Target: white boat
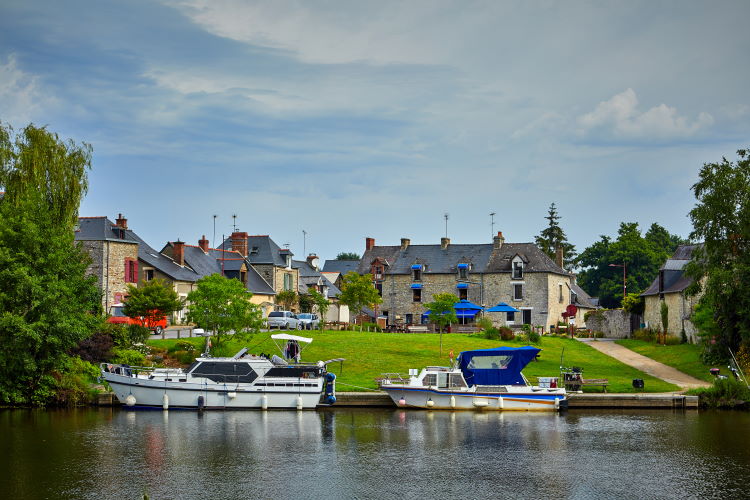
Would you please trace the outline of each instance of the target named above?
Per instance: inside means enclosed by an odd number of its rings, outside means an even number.
[[[188,369],[151,368],[133,367],[126,365],[101,364],[102,377],[109,383],[119,400],[126,406],[174,408],[211,409],[314,409],[323,398],[325,404],[333,404],[335,400],[335,374],[326,371],[327,364],[341,359],[322,361],[312,364],[297,363],[291,364],[278,356],[268,357],[247,354],[247,349],[242,349],[232,358],[215,358],[205,355],[198,358]],[[285,334],[277,334],[270,337],[276,341],[282,341],[309,344],[313,339]]]
[[[380,385],[398,406],[415,408],[461,410],[478,410],[555,411],[568,406],[565,388],[532,386],[520,372],[541,350],[530,346],[516,348],[503,347],[462,352],[453,367],[428,367],[422,370],[411,369],[407,379],[395,374],[384,374]]]

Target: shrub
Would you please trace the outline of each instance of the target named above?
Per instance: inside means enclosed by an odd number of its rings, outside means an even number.
[[[505,341],[509,341],[514,339],[515,337],[514,333],[511,328],[506,327],[502,327],[498,329],[500,336],[501,339]]]
[[[680,337],[674,336],[667,336],[665,339],[665,345],[678,345],[682,343]]]
[[[489,318],[485,317],[481,317],[476,323],[479,328],[485,331],[486,331],[494,326],[492,322]]]
[[[702,405],[713,407],[727,407],[732,408],[736,406],[740,406],[750,401],[750,389],[742,383],[732,378],[720,379],[715,380],[713,386],[709,388],[705,388],[689,391],[693,394],[697,394],[700,398]]]
[[[739,368],[746,374],[750,373],[750,342],[744,341],[740,346],[736,354],[737,363],[739,364]]]
[[[366,322],[361,325],[363,331],[380,332],[382,332],[382,329],[375,323],[370,322]]]
[[[115,363],[126,364],[133,366],[142,366],[147,362],[144,354],[136,350],[115,348],[113,351],[113,357],[112,361]]]
[[[171,350],[173,351],[183,351],[192,352],[196,350],[195,345],[190,342],[183,340],[178,340],[175,344]]]
[[[172,357],[179,361],[182,365],[188,365],[195,361],[196,355],[194,352],[190,351],[179,350],[172,353]]]
[[[500,332],[497,328],[493,327],[490,327],[484,330],[484,338],[492,340],[498,340],[502,337],[500,337]]]
[[[638,340],[649,342],[654,342],[656,338],[656,335],[654,331],[650,329],[639,329],[634,331],[631,338]]]
[[[603,318],[603,310],[599,309],[595,310],[593,310],[587,311],[584,315],[584,322],[588,322],[590,318]]]
[[[604,338],[604,332],[598,331],[594,332],[593,333],[593,337],[599,339]]]
[[[75,406],[86,404],[89,400],[91,391],[90,384],[96,381],[100,374],[99,369],[92,363],[85,361],[78,357],[71,357],[66,362],[64,367],[61,371],[52,373],[52,378],[54,386],[54,395],[52,399],[52,403],[57,406]]]
[[[528,340],[530,343],[537,344],[541,343],[541,336],[538,332],[534,330],[530,330],[528,334],[527,333]]]
[[[112,350],[114,343],[111,332],[101,331],[94,334],[90,337],[80,342],[77,347],[71,350],[70,354],[79,357],[83,360],[91,363],[104,362],[109,360],[112,355]]]

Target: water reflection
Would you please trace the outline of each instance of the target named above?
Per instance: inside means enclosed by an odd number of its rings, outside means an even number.
[[[145,491],[153,498],[332,498],[437,497],[442,498],[515,497],[608,498],[743,497],[750,484],[745,472],[750,468],[750,437],[743,431],[750,423],[750,415],[742,413],[600,412],[570,412],[566,414],[442,412],[395,410],[328,410],[316,412],[245,412],[129,411],[104,409],[71,411],[6,410],[0,412],[0,491],[13,498],[136,498]]]

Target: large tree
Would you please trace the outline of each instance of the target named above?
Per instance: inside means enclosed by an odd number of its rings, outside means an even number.
[[[86,191],[86,172],[90,168],[91,148],[87,145],[77,146],[72,141],[64,142],[46,129],[29,125],[14,138],[12,128],[0,124],[0,191],[6,191],[0,202],[0,344],[0,402],[14,404],[47,404],[55,398],[59,382],[70,367],[68,352],[89,336],[101,322],[101,303],[95,277],[85,277],[85,271],[91,259],[74,243],[74,227],[81,198]]]
[[[326,315],[331,303],[323,294],[313,289],[309,289],[309,295],[315,307],[318,311],[320,318],[320,325],[321,331],[324,327]]]
[[[701,300],[704,317],[709,309],[713,314],[712,322],[707,319],[704,323],[714,322],[715,328],[708,329],[712,341],[706,343],[714,358],[720,359],[728,357],[728,349],[737,350],[743,343],[750,344],[750,153],[746,150],[739,150],[736,163],[723,158],[720,162],[704,164],[700,171],[699,180],[692,186],[697,202],[689,214],[694,229],[690,236],[694,240],[703,242],[696,250],[687,271],[694,279],[693,293],[703,288],[704,293]]]
[[[250,303],[252,295],[239,280],[222,276],[217,273],[197,280],[197,288],[188,294],[188,317],[194,323],[213,332],[217,345],[224,342],[228,333],[234,332],[235,336],[241,338],[246,335],[259,332],[262,321],[262,313],[258,305]]]
[[[602,235],[599,240],[583,251],[577,258],[577,263],[582,269],[578,276],[578,282],[590,295],[599,297],[601,305],[608,308],[621,307],[623,296],[623,264],[626,268],[627,294],[638,294],[648,287],[665,261],[674,251],[678,243],[685,242],[679,236],[669,234],[667,230],[657,224],[652,224],[644,238],[637,223],[620,223],[617,239],[613,241],[610,237]]]
[[[337,255],[335,260],[360,260],[360,256],[357,253],[353,252],[341,252]]]
[[[576,250],[574,245],[568,242],[567,237],[558,222],[561,218],[558,214],[554,201],[550,206],[546,217],[548,224],[535,239],[536,245],[552,259],[556,262],[556,253],[558,248],[563,249],[563,268],[570,270],[575,265]]]
[[[162,318],[182,309],[184,303],[179,297],[176,291],[161,279],[154,279],[138,287],[128,285],[128,295],[124,305],[123,312],[126,316],[133,318],[143,318],[143,326],[151,330],[156,329],[156,325]]]
[[[373,307],[378,304],[382,303],[382,299],[373,285],[372,280],[372,275],[368,274],[364,275],[360,275],[353,271],[351,271],[344,276],[339,299],[341,303],[347,305],[355,317],[359,315],[364,307]]]

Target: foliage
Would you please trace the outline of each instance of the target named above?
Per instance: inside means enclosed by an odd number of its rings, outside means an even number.
[[[300,293],[297,298],[298,304],[299,304],[300,312],[307,313],[311,313],[315,304],[313,299],[309,293],[304,294]]]
[[[364,307],[373,307],[378,304],[382,303],[382,299],[378,293],[377,289],[372,285],[372,275],[368,274],[364,275],[360,275],[353,271],[349,271],[344,277],[341,289],[340,302],[348,306],[354,317],[358,316]]]
[[[498,340],[500,339],[500,332],[497,328],[490,326],[492,327],[486,328],[485,327],[484,332],[483,336],[487,339]]]
[[[70,351],[70,354],[90,363],[95,363],[108,361],[111,358],[114,345],[112,334],[106,331],[100,330],[89,337],[80,341],[78,345]]]
[[[320,318],[320,326],[321,330],[323,329],[327,312],[329,308],[331,303],[324,295],[313,289],[309,289],[309,294],[314,304],[315,308],[317,308]]]
[[[591,310],[587,311],[584,315],[584,322],[588,322],[591,318],[602,319],[603,317],[603,310],[599,309],[594,309],[596,310]]]
[[[433,295],[433,301],[425,304],[425,308],[429,311],[429,317],[430,321],[436,324],[441,332],[444,327],[458,322],[454,307],[458,301],[458,297],[450,293],[440,293]]]
[[[512,329],[508,327],[501,327],[497,329],[499,330],[501,340],[508,341],[512,341],[515,337],[515,335]]]
[[[284,290],[277,293],[276,298],[276,302],[282,306],[284,310],[291,310],[298,301],[298,294],[293,290]]]
[[[548,224],[535,239],[536,245],[556,263],[556,249],[560,247],[563,251],[563,267],[568,270],[574,268],[576,253],[575,246],[568,241],[566,236],[558,221],[562,218],[558,214],[556,208],[554,201],[550,206],[546,217]]]
[[[370,322],[363,322],[361,326],[364,331],[373,332],[382,332],[382,330],[376,323]]]
[[[691,292],[698,292],[702,286],[704,293],[700,301],[712,310],[715,327],[712,339],[726,357],[730,348],[735,352],[742,342],[750,340],[750,155],[747,150],[738,150],[736,163],[723,158],[721,162],[704,164],[700,171],[699,179],[692,187],[697,203],[689,214],[694,229],[690,236],[694,240],[704,242],[694,250],[693,259],[686,269],[686,273],[694,279],[694,286]]]
[[[129,348],[135,345],[144,343],[150,336],[151,332],[148,328],[141,325],[132,324],[125,326],[125,337],[121,343],[117,345],[121,347]]]
[[[664,337],[664,345],[678,345],[683,343],[680,337],[668,335]]]
[[[526,334],[526,336],[529,342],[533,344],[540,344],[541,342],[541,336],[536,330],[532,329],[530,329]]]
[[[127,349],[115,348],[113,351],[112,363],[125,364],[132,366],[142,366],[146,365],[146,358],[144,353],[134,349]]]
[[[626,311],[638,315],[643,315],[645,308],[645,302],[644,298],[638,294],[633,294],[626,296],[622,303],[622,308]]]
[[[189,319],[201,327],[214,332],[216,345],[223,343],[228,332],[234,331],[236,336],[245,337],[250,333],[258,332],[262,323],[262,314],[259,306],[249,302],[252,295],[239,280],[224,277],[218,274],[214,274],[197,280],[197,288],[188,294],[189,307]]]
[[[357,253],[353,252],[341,252],[336,256],[335,260],[360,260],[361,258]]]
[[[656,339],[656,335],[654,331],[650,329],[638,329],[632,333],[632,338],[638,340],[646,342],[654,342]]]
[[[130,318],[143,318],[143,325],[152,331],[162,318],[183,308],[184,303],[179,297],[176,291],[163,280],[159,279],[154,279],[138,287],[131,285],[127,285],[127,298],[124,304],[123,313]]]
[[[51,403],[57,406],[66,406],[71,407],[85,404],[89,401],[91,392],[90,385],[96,381],[100,374],[98,367],[91,363],[83,360],[75,356],[66,359],[64,368],[60,371],[53,373],[54,387],[54,392]]]
[[[713,310],[708,301],[702,298],[696,306],[691,316],[691,320],[698,332],[702,340],[703,351],[701,355],[702,360],[706,363],[713,364],[722,364],[728,360],[729,356],[729,348],[726,336],[722,335],[718,325],[715,320]]]
[[[81,198],[87,187],[86,172],[90,166],[90,147],[62,141],[46,130],[29,125],[12,141],[10,127],[0,126],[0,190],[5,189],[5,195],[0,201],[0,342],[3,348],[0,352],[0,403],[45,405],[55,402],[55,392],[71,367],[68,353],[92,334],[100,323],[101,301],[95,277],[84,276],[90,259],[74,241],[74,227]]]
[[[493,327],[493,323],[491,319],[485,316],[483,316],[476,321],[476,325],[482,330],[486,330]]]
[[[693,390],[689,392],[700,397],[701,405],[716,408],[734,408],[738,406],[743,406],[750,402],[750,390],[745,384],[732,378],[716,379],[712,387]]]
[[[634,294],[646,289],[658,275],[659,267],[671,256],[678,245],[686,242],[678,236],[672,235],[663,227],[655,223],[651,225],[645,236],[641,234],[638,223],[626,223],[622,222],[618,231],[617,239],[613,241],[610,237],[602,235],[599,240],[583,251],[576,260],[577,265],[584,269],[578,274],[578,282],[590,295],[599,297],[601,305],[606,308],[621,308],[623,296],[623,267],[611,267],[610,264],[627,266],[626,275],[627,290]]]
[[[665,301],[661,301],[660,308],[660,314],[662,326],[663,338],[665,338],[667,334],[669,325],[669,310],[668,306]]]

